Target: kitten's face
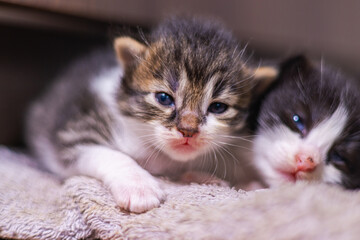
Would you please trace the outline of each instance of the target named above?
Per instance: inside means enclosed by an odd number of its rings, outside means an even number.
[[[258,120],[259,124],[254,146],[255,163],[269,185],[274,186],[287,182],[293,182],[299,180],[313,180],[341,184],[351,188],[360,187],[360,110],[358,106],[359,96],[357,86],[352,86],[341,74],[315,68],[307,63],[305,59],[296,59],[285,64],[278,80],[263,101]]]
[[[135,66],[128,66],[119,96],[119,104],[123,113],[146,122],[148,126],[143,135],[148,135],[143,139],[153,146],[162,151],[175,160],[187,161],[207,152],[230,140],[229,136],[243,127],[250,99],[253,74],[241,58],[242,52],[236,46],[235,42],[228,34],[208,26],[166,26],[170,29],[161,29],[153,42],[142,50]],[[173,30],[178,27],[178,31]]]

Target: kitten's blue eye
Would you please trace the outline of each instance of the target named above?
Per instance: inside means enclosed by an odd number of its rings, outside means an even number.
[[[300,132],[304,134],[306,130],[306,129],[305,125],[300,117],[296,114],[295,113],[292,117],[293,122],[294,122],[296,127]]]
[[[172,97],[169,94],[162,92],[158,93],[157,94],[156,92],[155,97],[160,104],[164,106],[172,106],[174,105],[174,101]]]
[[[219,114],[223,113],[228,109],[228,105],[227,105],[223,103],[217,102],[212,103],[209,107],[208,110],[208,112],[209,112],[217,114]]]

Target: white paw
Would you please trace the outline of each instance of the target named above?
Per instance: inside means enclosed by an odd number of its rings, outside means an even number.
[[[93,146],[91,147],[85,147],[79,151],[81,153],[76,166],[79,173],[97,178],[103,181],[106,186],[109,187],[118,206],[131,212],[141,213],[159,206],[165,195],[156,179],[148,172],[137,164],[135,160],[123,153],[103,146]]]
[[[165,197],[165,195],[155,178],[145,171],[135,171],[137,172],[127,173],[121,176],[114,178],[110,181],[108,181],[109,186],[117,204],[117,205],[126,210],[131,212],[140,213],[147,211],[153,208],[158,207]],[[121,174],[125,172],[119,173]]]

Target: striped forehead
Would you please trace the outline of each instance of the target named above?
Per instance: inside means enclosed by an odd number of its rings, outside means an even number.
[[[187,74],[184,69],[179,76],[178,81],[175,97],[176,105],[179,108],[189,108],[193,110],[197,109],[202,111],[206,111],[207,105],[210,103],[214,96],[215,87],[220,80],[220,75],[216,74],[211,77],[206,81],[190,81]]]
[[[153,51],[151,55],[153,55],[150,60],[155,75],[158,79],[162,78],[173,93],[178,91],[182,94],[176,94],[184,97],[185,92],[192,95],[198,93],[203,92],[204,89],[215,89],[211,91],[216,98],[227,86],[225,81],[220,81],[224,76],[233,75],[235,69],[238,64],[233,59],[229,58],[226,51],[217,50],[215,55],[210,53],[216,50],[212,49],[209,49],[209,46],[202,46],[195,49],[186,42],[182,42],[171,38],[157,43],[152,46]],[[169,49],[173,49],[173,51],[169,51]],[[153,63],[155,60],[157,63]]]

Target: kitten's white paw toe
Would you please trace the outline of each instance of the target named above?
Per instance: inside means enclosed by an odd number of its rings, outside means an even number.
[[[163,191],[160,187],[157,181],[151,176],[135,176],[131,178],[124,181],[120,178],[119,181],[111,183],[111,190],[115,199],[116,203],[122,208],[131,212],[140,213],[147,211],[151,209],[159,206],[161,202],[165,199],[165,195]]]

